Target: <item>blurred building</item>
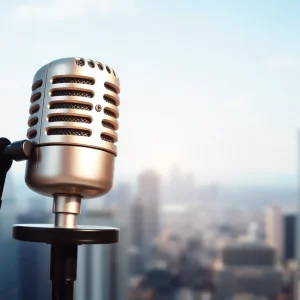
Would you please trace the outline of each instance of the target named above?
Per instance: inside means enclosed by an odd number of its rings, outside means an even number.
[[[194,174],[190,173],[186,173],[182,171],[179,165],[173,165],[170,171],[170,175],[169,180],[162,188],[162,196],[164,204],[186,204],[186,202],[191,203],[196,202],[194,201],[199,201],[199,193],[198,188],[196,184]]]
[[[106,195],[100,199],[100,201],[104,207],[109,208],[111,208],[117,211],[118,217],[118,222],[124,224],[128,224],[129,217],[130,211],[130,205],[132,202],[132,196],[131,185],[123,182],[118,184]]]
[[[142,213],[143,217],[141,226],[142,230],[142,252],[144,257],[143,261],[148,262],[151,256],[151,251],[155,243],[155,238],[157,238],[159,233],[159,229],[160,201],[160,191],[161,183],[160,178],[157,173],[151,171],[147,171],[139,175],[138,180],[138,198],[142,207]]]
[[[86,212],[81,218],[81,223],[86,225],[116,227],[120,228],[120,238],[118,244],[106,245],[85,245],[79,246],[78,255],[78,273],[75,288],[75,299],[80,300],[84,299],[95,300],[123,300],[127,299],[128,290],[128,273],[127,264],[128,258],[127,253],[128,233],[126,227],[119,223],[118,215],[116,210],[102,208],[94,209]]]
[[[130,235],[129,259],[130,276],[138,276],[142,275],[144,271],[143,260],[143,206],[139,199],[135,199],[133,203],[131,204],[130,209],[129,227]]]
[[[50,264],[50,245],[39,243],[23,242],[19,241],[18,244],[18,256],[19,284],[20,293],[19,300],[50,300],[51,298]],[[34,223],[37,224],[50,223],[50,214],[40,210],[35,210],[33,206],[28,212],[18,215],[17,219],[17,223],[22,224],[30,224]],[[43,199],[39,201],[45,201]]]
[[[276,257],[274,249],[269,246],[257,243],[244,242],[225,247],[222,252],[222,261],[216,273],[216,287],[217,291],[216,295],[216,299],[230,299],[236,295],[245,294],[255,297],[264,297],[269,300],[276,300],[282,289],[283,284],[282,271],[276,262]]]
[[[132,284],[129,295],[128,300],[175,300],[176,292],[176,288],[173,275],[172,275],[163,262],[156,261],[145,273],[144,277],[137,280]]]
[[[283,240],[284,244],[284,261],[293,260],[297,257],[295,255],[296,247],[296,214],[288,214],[284,216],[284,236]]]
[[[265,225],[266,241],[267,245],[268,245],[274,248],[279,259],[283,259],[284,253],[283,254],[284,250],[283,244],[284,245],[283,239],[284,231],[284,221],[282,209],[279,207],[274,206],[272,207],[267,208],[265,215]]]
[[[294,300],[298,300],[298,287],[297,289],[298,276],[297,271],[298,273],[297,261],[295,260],[291,260],[287,261],[285,268],[286,277],[285,292],[289,298],[290,299]]]
[[[172,274],[166,269],[153,268],[151,269],[150,269],[146,272],[145,281],[144,283],[146,287],[150,289],[154,292],[156,300],[172,300],[175,298],[175,294],[176,290],[174,284],[174,280]]]
[[[17,218],[16,191],[12,180],[11,173],[8,173],[7,175],[3,193],[2,197],[3,201],[1,209],[0,224],[0,279],[0,299],[4,299],[17,300],[21,299],[21,289],[19,283],[19,277],[18,270],[19,272],[18,249],[18,242],[12,238],[12,227],[16,222]]]

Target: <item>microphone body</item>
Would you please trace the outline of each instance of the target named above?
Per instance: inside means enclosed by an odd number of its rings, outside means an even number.
[[[67,195],[85,199],[98,197],[107,193],[112,187],[113,182],[115,158],[117,154],[117,148],[115,144],[118,140],[117,130],[119,126],[118,122],[119,112],[118,107],[120,103],[119,97],[120,89],[119,79],[113,69],[96,61],[79,58],[64,58],[52,62],[42,67],[34,76],[29,113],[27,137],[34,145],[33,154],[27,162],[26,168],[25,179],[27,186],[34,191],[45,196],[54,196],[54,200],[63,198]],[[56,200],[56,208],[60,201]]]

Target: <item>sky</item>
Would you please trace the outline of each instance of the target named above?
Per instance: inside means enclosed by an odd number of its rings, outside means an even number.
[[[45,64],[61,57],[78,56],[98,60],[114,68],[120,77],[121,86],[120,125],[116,176],[117,180],[134,179],[143,169],[154,169],[163,174],[169,174],[176,163],[185,171],[194,173],[198,183],[215,182],[230,184],[263,184],[292,185],[297,183],[297,133],[300,127],[300,47],[299,20],[300,1],[212,1],[178,1],[98,0],[14,1],[1,2],[0,21],[0,42],[2,59],[0,73],[0,86],[2,106],[0,113],[1,135],[17,141],[26,137],[30,90],[34,73]],[[12,170],[14,175],[23,176],[25,163],[15,163]]]

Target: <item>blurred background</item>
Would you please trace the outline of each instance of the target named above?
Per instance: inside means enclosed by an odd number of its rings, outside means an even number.
[[[1,67],[0,72],[1,107],[0,114],[0,133],[12,141],[26,138],[28,113],[33,75],[43,65],[58,58],[76,56],[94,59],[109,65],[120,75],[121,95],[119,141],[114,188],[103,198],[84,201],[79,223],[120,227],[121,241],[116,245],[80,246],[76,287],[76,300],[99,300],[297,300],[298,293],[296,221],[298,214],[298,139],[300,104],[299,78],[300,74],[300,3],[295,1],[217,1],[73,0],[1,1],[0,22]],[[49,246],[15,241],[11,236],[11,226],[16,223],[53,223],[52,200],[32,193],[24,183],[25,163],[15,163],[7,178],[0,217],[0,300],[50,300],[51,290],[49,275]]]

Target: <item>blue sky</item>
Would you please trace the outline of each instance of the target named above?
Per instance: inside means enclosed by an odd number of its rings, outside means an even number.
[[[38,68],[54,59],[70,56],[80,56],[101,61],[110,65],[118,72],[121,82],[121,90],[119,154],[116,169],[117,179],[134,178],[138,172],[146,168],[154,168],[166,175],[174,163],[180,164],[183,169],[195,173],[198,182],[217,181],[227,183],[294,184],[297,170],[297,133],[300,123],[300,37],[299,2],[293,1],[197,1],[74,0],[55,1],[12,1],[3,3],[0,13],[0,40],[2,59],[0,75],[0,87],[5,108],[0,111],[1,134],[13,140],[25,138],[32,77]],[[24,164],[14,164],[13,170],[14,174],[23,174]]]

